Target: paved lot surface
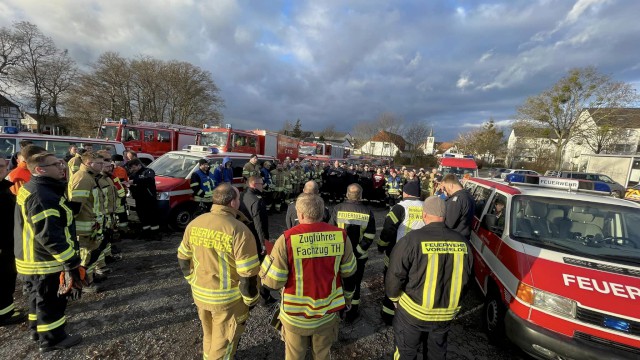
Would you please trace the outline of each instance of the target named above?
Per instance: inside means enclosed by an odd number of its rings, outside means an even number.
[[[83,343],[71,349],[40,355],[35,344],[28,337],[26,324],[0,329],[0,359],[201,359],[201,328],[188,286],[182,277],[177,265],[176,252],[182,233],[165,233],[162,241],[148,242],[126,239],[117,244],[123,251],[123,260],[111,265],[113,272],[104,284],[105,292],[84,296],[81,300],[70,303],[67,310],[68,330],[73,333],[81,333],[84,337]],[[361,316],[353,325],[342,325],[338,341],[333,348],[333,359],[391,359],[393,352],[393,334],[391,328],[384,326],[379,315],[383,291],[382,273],[383,259],[373,246],[371,250],[363,285]],[[481,328],[481,294],[474,285],[464,300],[461,314],[455,321],[449,334],[449,359],[528,359],[520,351],[509,346],[496,347],[489,344]],[[247,329],[240,342],[236,359],[284,359],[284,347],[278,335],[268,324],[272,309],[258,305],[251,313]],[[270,231],[274,240],[284,229],[284,214],[270,216]],[[378,228],[382,227],[383,220],[387,212],[383,209],[374,209]],[[24,305],[24,299],[17,288],[17,304]]]

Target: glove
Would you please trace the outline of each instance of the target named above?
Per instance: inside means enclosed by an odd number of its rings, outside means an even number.
[[[84,267],[79,266],[75,268],[67,271],[61,272],[60,277],[60,283],[58,291],[58,296],[60,297],[65,296],[71,300],[77,300],[81,298],[82,290],[83,286],[87,285],[85,278],[86,276],[86,272]]]
[[[346,305],[344,308],[339,311],[339,315],[342,321],[343,320],[346,318],[346,314],[351,310],[351,305]]]

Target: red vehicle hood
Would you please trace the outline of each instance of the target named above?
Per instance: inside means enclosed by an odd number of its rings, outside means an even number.
[[[158,192],[164,192],[173,191],[180,188],[184,187],[186,184],[186,188],[190,188],[187,183],[187,179],[181,178],[175,178],[160,176],[156,176],[155,181],[156,179],[156,187]]]
[[[538,249],[536,256],[528,256],[534,287],[549,292],[575,300],[579,306],[586,307],[634,318],[640,318],[638,307],[640,303],[640,277],[631,274],[630,267],[617,264],[593,260],[589,260],[566,254],[562,254]],[[600,270],[605,268],[609,271]]]

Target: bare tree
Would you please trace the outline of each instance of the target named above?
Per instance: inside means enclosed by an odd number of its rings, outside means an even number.
[[[355,142],[354,147],[361,148],[363,152],[370,154],[373,152],[373,145],[370,141],[373,137],[373,136],[377,134],[379,130],[377,123],[374,121],[361,121],[354,126],[352,130],[353,137]],[[363,148],[363,146],[368,143],[369,145]]]
[[[430,128],[427,124],[418,122],[414,123],[404,130],[404,138],[408,143],[412,145],[411,156],[411,162],[413,163],[415,159],[416,155],[418,151],[422,152],[423,146],[425,145],[430,133]]]
[[[555,166],[558,171],[562,165],[563,150],[570,140],[583,136],[584,130],[588,127],[586,123],[587,119],[582,114],[585,109],[604,109],[618,107],[631,103],[636,99],[635,93],[629,84],[614,82],[609,76],[601,74],[593,67],[573,69],[549,89],[538,95],[529,97],[518,109],[518,116],[521,121],[528,122],[535,126],[548,128],[555,134]]]
[[[464,133],[460,133],[455,142],[458,149],[464,153],[471,154],[478,156],[485,161],[496,156],[500,149],[505,144],[503,130],[496,126],[493,119],[490,119],[483,124],[481,128]]]
[[[73,87],[77,79],[78,71],[75,61],[69,57],[67,50],[59,52],[46,63],[45,69],[43,77],[42,86],[46,94],[47,100],[46,108],[43,115],[52,116],[56,119],[60,118],[59,108],[63,105],[65,98],[68,94],[69,90]]]
[[[15,24],[15,30],[17,35],[20,40],[20,44],[22,55],[16,69],[12,76],[13,84],[25,86],[25,96],[31,100],[30,106],[34,109],[37,116],[43,115],[48,95],[43,85],[46,80],[47,67],[58,53],[58,50],[52,40],[41,32],[36,25],[26,22],[20,22]],[[39,123],[40,128],[45,123]]]
[[[2,27],[0,30],[0,91],[4,93],[9,81],[9,76],[19,63],[23,55],[22,49],[20,45],[20,38],[18,34],[10,28]]]
[[[334,139],[338,136],[338,132],[336,131],[334,123],[330,125],[327,125],[324,129],[319,132],[319,136],[325,139]]]

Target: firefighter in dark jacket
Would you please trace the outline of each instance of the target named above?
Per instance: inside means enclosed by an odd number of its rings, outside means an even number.
[[[268,218],[266,206],[262,196],[262,189],[264,185],[263,179],[259,176],[250,176],[247,181],[248,187],[246,191],[241,194],[240,208],[239,209],[247,218],[251,222],[248,226],[255,238],[258,251],[258,257],[261,264],[266,254],[266,241],[269,241]],[[268,304],[275,302],[277,300],[271,296],[270,292],[267,288],[260,286],[260,294],[265,303]]]
[[[352,302],[352,307],[346,314],[346,320],[350,322],[354,320],[358,317],[358,310],[360,302],[360,287],[368,257],[368,250],[374,240],[376,232],[375,218],[372,212],[366,205],[362,204],[362,200],[363,188],[358,184],[352,184],[348,186],[346,194],[346,201],[333,207],[331,218],[329,224],[333,225],[346,230],[348,238],[350,239],[357,263],[357,268],[354,280],[356,286]]]
[[[295,201],[288,208],[285,218],[286,228],[289,229],[299,224],[297,213],[295,207]],[[320,187],[315,181],[311,180],[306,182],[303,188],[303,193],[308,194],[319,195]],[[329,222],[331,214],[328,208],[324,206],[324,213],[323,217],[322,222]]]
[[[396,314],[393,321],[395,348],[394,359],[415,359],[422,341],[424,349],[423,353],[427,359],[446,359],[447,337],[452,321],[460,309],[461,299],[471,274],[473,258],[469,244],[465,237],[445,226],[445,201],[434,196],[426,199],[423,206],[423,219],[425,226],[411,232],[400,240],[392,251],[385,282],[385,292],[396,308]]]
[[[331,168],[326,171],[327,175],[327,187],[329,191],[329,202],[337,202],[342,197],[343,191],[343,184],[345,181],[346,175],[346,171],[340,166],[339,161],[336,160]]]
[[[14,222],[16,198],[11,191],[11,187],[13,183],[5,179],[8,172],[7,163],[4,159],[0,159],[0,219],[2,219],[0,226],[0,326],[21,323],[26,319],[26,313],[16,308],[14,303],[13,294],[15,290],[17,272],[16,271],[14,251]]]
[[[383,273],[385,277],[389,263],[389,257],[396,243],[411,231],[421,228],[425,224],[422,220],[422,203],[419,198],[420,194],[419,184],[416,182],[409,182],[403,189],[403,200],[394,206],[388,214],[385,220],[378,242],[378,251],[385,251]],[[388,297],[384,297],[382,305],[381,317],[387,325],[391,325],[395,311],[391,301]]]
[[[475,208],[475,201],[469,192],[463,188],[457,177],[453,174],[447,174],[442,180],[442,187],[447,196],[446,205],[445,225],[449,228],[458,232],[466,238],[470,240],[471,229]]]
[[[32,173],[31,181],[21,188],[17,197],[14,236],[16,240],[14,251],[17,271],[25,282],[29,300],[29,327],[32,339],[37,341],[41,352],[68,348],[81,342],[81,335],[69,335],[65,330],[65,310],[67,303],[66,296],[59,296],[61,272],[64,271],[63,279],[68,280],[77,289],[81,289],[82,281],[78,243],[76,237],[73,213],[69,202],[65,196],[66,186],[65,180],[66,165],[52,154],[46,153],[32,156],[27,161],[28,168]]]
[[[210,163],[205,159],[200,159],[198,162],[198,169],[191,175],[190,186],[194,195],[194,201],[198,203],[203,208],[204,212],[210,211],[212,203],[212,193],[215,186],[215,181],[213,175],[210,171]]]
[[[146,168],[137,157],[127,163],[130,174],[130,179],[128,183],[131,194],[135,201],[136,205],[136,212],[142,225],[143,238],[150,240],[161,240],[161,235],[159,230],[157,198],[157,193],[155,181],[155,173],[152,169]]]

